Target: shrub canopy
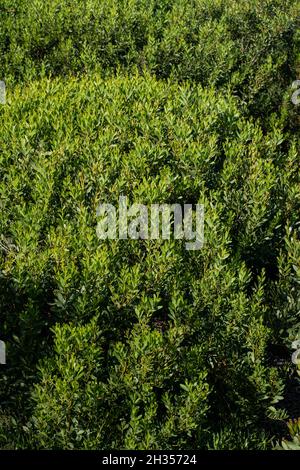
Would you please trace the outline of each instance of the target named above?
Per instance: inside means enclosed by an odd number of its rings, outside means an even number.
[[[274,406],[281,398],[288,369],[270,364],[270,348],[288,343],[288,335],[297,336],[299,319],[299,123],[289,87],[296,76],[299,16],[296,1],[130,1],[23,1],[4,0],[0,8],[1,21],[0,44],[3,78],[7,77],[7,105],[1,106],[0,177],[0,334],[7,344],[7,363],[0,376],[0,443],[3,448],[112,449],[265,448],[271,443],[268,421],[279,416]],[[105,202],[118,206],[119,195],[126,195],[131,203],[203,203],[205,210],[205,245],[200,251],[187,251],[183,240],[99,240],[96,233],[98,204]]]

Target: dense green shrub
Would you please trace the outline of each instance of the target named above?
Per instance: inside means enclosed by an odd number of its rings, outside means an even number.
[[[290,420],[288,423],[288,428],[291,439],[291,440],[284,439],[281,444],[276,447],[277,450],[300,450],[300,418],[295,420]]]
[[[211,88],[158,80],[146,72],[142,77],[138,73],[107,79],[95,74],[76,79],[45,79],[14,87],[6,106],[1,108],[0,197],[1,210],[0,293],[0,321],[8,351],[8,368],[1,376],[2,446],[38,448],[261,448],[267,444],[264,422],[271,416],[283,390],[283,372],[268,363],[268,346],[281,336],[284,325],[294,326],[297,322],[297,267],[299,248],[297,233],[299,199],[298,182],[298,142],[292,135],[283,134],[282,120],[274,120],[268,133],[252,117],[245,117],[238,98]],[[183,242],[172,240],[98,240],[96,233],[98,202],[117,204],[120,193],[128,196],[130,203],[203,203],[205,207],[205,245],[200,251],[187,251]],[[7,424],[7,414],[15,415]]]
[[[0,366],[0,448],[103,449],[189,449],[265,449],[272,442],[271,420],[284,415],[273,406],[282,398],[286,378],[292,366],[274,367],[274,347],[290,349],[291,341],[300,338],[299,269],[300,254],[299,233],[300,194],[299,187],[299,109],[290,102],[292,83],[300,72],[300,13],[298,0],[66,0],[2,0],[0,7],[0,79],[7,82],[7,105],[0,105],[0,336],[7,344],[7,366]],[[131,203],[202,203],[205,208],[205,245],[200,251],[187,251],[183,240],[98,240],[96,232],[98,203],[107,202],[118,206],[119,195],[126,195]],[[289,425],[294,442],[282,444],[289,448],[296,445],[298,429],[295,421]]]
[[[299,2],[295,0],[189,0],[64,0],[33,0],[29,2],[22,0],[2,0],[0,8],[0,54],[2,74],[8,81],[29,80],[44,75],[76,74],[100,69],[104,73],[115,71],[118,67],[127,69],[136,64],[140,70],[147,68],[161,78],[166,78],[173,74],[180,80],[192,80],[205,85],[228,86],[245,101],[256,115],[276,110],[295,70],[295,62],[300,50],[299,30],[300,18]]]

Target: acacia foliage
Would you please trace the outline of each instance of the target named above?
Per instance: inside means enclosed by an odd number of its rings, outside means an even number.
[[[79,448],[102,449],[265,448],[267,439],[263,424],[274,411],[272,404],[280,399],[283,388],[283,373],[268,363],[268,346],[298,322],[297,292],[299,251],[297,232],[299,202],[298,171],[299,142],[292,132],[286,133],[289,105],[284,116],[270,121],[269,130],[264,130],[258,121],[244,114],[245,109],[237,97],[210,87],[160,80],[145,72],[105,79],[96,74],[75,78],[43,79],[15,87],[6,106],[1,108],[0,199],[1,203],[0,300],[0,320],[8,351],[8,368],[1,376],[1,446],[33,448]],[[98,240],[96,233],[96,207],[100,201],[117,205],[120,193],[127,195],[131,203],[202,203],[205,207],[205,246],[199,251],[186,251],[184,243],[177,240]]]

